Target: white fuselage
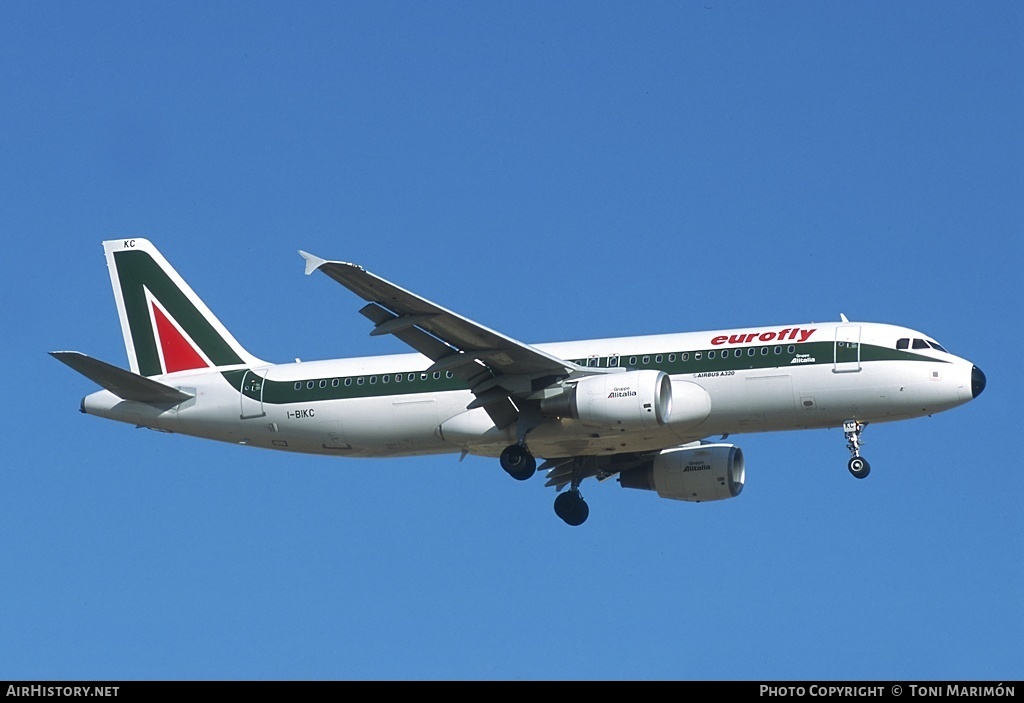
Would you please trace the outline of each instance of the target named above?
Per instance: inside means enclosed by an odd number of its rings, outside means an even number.
[[[841,322],[593,340],[535,345],[544,351],[583,366],[660,369],[669,374],[672,384],[672,411],[668,422],[655,428],[629,431],[594,428],[572,419],[549,418],[528,433],[527,443],[536,456],[602,455],[663,449],[715,435],[831,427],[852,419],[863,423],[899,420],[946,410],[972,400],[972,363],[926,343],[913,348],[914,340],[927,340],[921,332],[885,324]],[[180,405],[161,407],[120,399],[106,390],[83,398],[83,412],[152,428],[223,441],[288,451],[351,456],[394,456],[462,452],[495,456],[516,439],[516,425],[497,430],[484,408],[466,409],[475,396],[448,372],[424,373],[432,362],[418,353],[272,365],[251,369],[243,366],[178,372],[155,379],[196,396]],[[899,340],[911,340],[911,346],[898,349]]]

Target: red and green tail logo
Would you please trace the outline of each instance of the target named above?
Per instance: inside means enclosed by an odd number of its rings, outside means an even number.
[[[105,243],[112,268],[111,274],[129,356],[134,371],[145,377],[193,369],[237,365],[251,362],[255,359],[245,352],[210,311],[147,240],[136,239]]]
[[[153,300],[150,305],[157,341],[157,346],[165,373],[208,367],[212,364],[205,359],[195,343],[191,341],[175,322],[163,311],[157,302]]]

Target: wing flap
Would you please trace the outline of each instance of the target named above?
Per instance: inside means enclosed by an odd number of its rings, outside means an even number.
[[[493,377],[492,372],[475,358],[462,359],[462,354],[451,346],[415,326],[416,323],[404,324],[412,318],[419,318],[419,316],[397,316],[376,303],[371,303],[361,308],[360,313],[375,324],[374,330],[385,329],[396,337],[435,362],[426,372],[445,371],[450,370],[455,376],[465,381],[472,389],[482,382]],[[498,428],[503,429],[515,421],[518,416],[518,411],[506,393],[497,392],[481,405],[471,404],[468,409],[482,406]],[[453,357],[461,363],[455,364],[451,361],[444,361]]]
[[[637,467],[651,458],[652,454],[643,452],[617,455],[595,456],[575,456],[549,458],[538,468],[538,472],[547,471],[545,487],[554,487],[559,491],[574,480],[580,481],[593,476],[601,483],[624,471]]]
[[[413,324],[406,326],[396,325],[387,332],[399,339],[420,353],[434,361],[453,353],[454,349],[440,340],[418,328]],[[370,303],[359,310],[361,314],[375,324],[374,330],[385,328],[392,323],[403,319],[378,304]]]
[[[152,404],[176,404],[192,398],[190,394],[75,351],[57,351],[49,352],[52,356],[122,399]]]

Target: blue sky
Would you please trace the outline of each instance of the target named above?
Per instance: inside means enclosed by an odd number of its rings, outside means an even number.
[[[0,207],[8,254],[0,260],[8,399],[3,416],[8,432],[0,484],[0,679],[1024,679],[1024,600],[1020,379],[1011,362],[1021,344],[1021,239],[1024,215],[1024,9],[1012,2],[701,2],[0,3]],[[576,530],[556,518],[542,480],[515,483],[489,458],[351,460],[285,455],[140,430],[77,413],[79,398],[96,387],[45,354],[71,348],[126,367],[127,363],[99,242],[124,235],[151,238],[245,346],[264,359],[283,361],[406,351],[396,339],[370,338],[359,300],[325,277],[304,277],[298,250],[355,262],[470,318],[527,342],[850,319],[897,323],[922,330],[984,370],[990,384],[978,401],[932,418],[869,427],[863,438],[874,471],[866,482],[852,479],[840,430],[731,437],[747,455],[747,487],[736,500],[695,505],[592,482],[583,486],[592,517]]]

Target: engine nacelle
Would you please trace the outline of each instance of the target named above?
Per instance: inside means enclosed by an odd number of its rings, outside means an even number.
[[[541,408],[543,414],[550,417],[566,417],[578,420],[583,424],[594,428],[627,430],[648,429],[663,425],[670,420],[672,401],[672,386],[669,376],[665,372],[654,370],[640,370],[628,372],[595,375],[582,378],[565,394],[542,401]]]
[[[742,490],[745,478],[745,465],[742,450],[738,447],[728,444],[704,444],[664,450],[652,460],[638,468],[622,472],[618,480],[623,487],[656,491],[663,498],[696,502],[719,500],[738,496]]]

